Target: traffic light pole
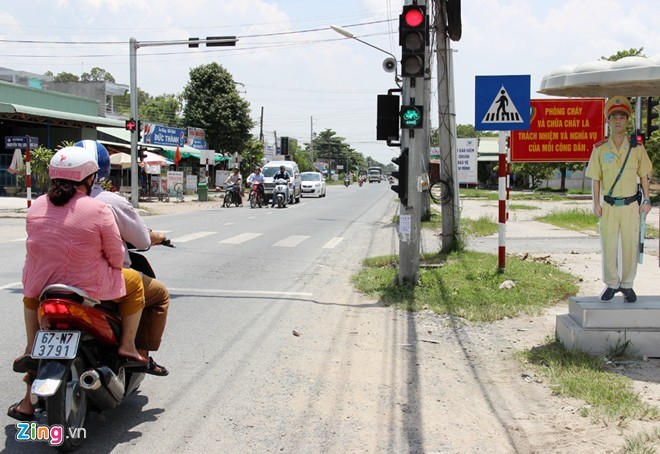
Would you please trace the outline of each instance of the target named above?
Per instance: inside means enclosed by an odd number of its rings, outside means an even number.
[[[135,120],[137,126],[133,131],[131,135],[131,203],[134,208],[138,208],[139,196],[138,185],[139,179],[138,166],[137,162],[138,154],[137,148],[138,144],[139,126],[138,109],[137,66],[137,49],[141,47],[170,46],[168,45],[188,45],[188,47],[198,47],[200,43],[206,43],[207,47],[220,46],[235,46],[237,41],[236,36],[223,36],[221,37],[208,37],[205,39],[191,38],[187,40],[159,41],[139,42],[134,38],[130,38],[129,45],[130,97],[129,95],[131,118]]]

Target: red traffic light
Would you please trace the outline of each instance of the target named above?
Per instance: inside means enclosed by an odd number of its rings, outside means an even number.
[[[132,132],[136,130],[137,124],[135,120],[134,119],[130,119],[125,121],[125,129],[130,131]]]
[[[404,21],[406,25],[410,27],[415,28],[423,24],[425,19],[425,13],[420,9],[416,7],[412,7],[404,11]]]

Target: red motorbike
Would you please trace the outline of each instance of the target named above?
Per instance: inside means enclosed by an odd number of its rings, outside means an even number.
[[[264,198],[263,187],[262,183],[254,182],[251,185],[250,193],[249,197],[250,207],[253,208],[257,206],[260,208],[267,205]]]
[[[36,378],[32,385],[32,393],[37,399],[36,414],[45,412],[46,423],[51,426],[58,425],[62,427],[63,433],[67,435],[57,449],[63,451],[72,451],[82,445],[86,418],[89,410],[102,411],[116,407],[125,398],[137,390],[145,375],[144,368],[126,367],[117,352],[122,327],[117,304],[110,301],[100,301],[90,298],[83,290],[63,284],[47,286],[42,292],[38,312],[40,329],[36,335],[31,357],[39,362]],[[156,277],[145,256],[131,252],[132,266],[147,275]],[[162,245],[174,247],[168,239]]]

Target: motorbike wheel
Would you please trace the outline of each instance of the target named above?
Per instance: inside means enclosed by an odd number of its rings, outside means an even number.
[[[285,206],[284,202],[284,198],[283,196],[279,196],[277,199],[277,202],[278,208],[283,208]]]
[[[231,196],[230,194],[226,194],[224,198],[223,207],[230,207],[231,203]]]
[[[46,398],[46,410],[47,424],[51,426],[56,425],[62,426],[63,430],[64,439],[62,444],[55,448],[62,452],[68,452],[76,449],[83,443],[85,431],[84,430],[88,408],[88,401],[86,393],[80,387],[80,376],[85,370],[84,362],[81,357],[76,357],[73,362],[70,369],[61,385],[54,395]],[[76,433],[82,436],[70,436]]]
[[[250,194],[249,198],[250,204],[250,208],[254,208],[256,204],[255,196],[254,194]]]

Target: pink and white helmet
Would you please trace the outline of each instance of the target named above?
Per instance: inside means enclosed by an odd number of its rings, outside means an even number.
[[[69,146],[58,150],[53,156],[50,162],[49,171],[49,175],[51,179],[61,179],[79,182],[91,175],[96,173],[99,169],[94,151],[76,146]]]

